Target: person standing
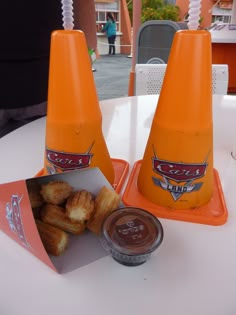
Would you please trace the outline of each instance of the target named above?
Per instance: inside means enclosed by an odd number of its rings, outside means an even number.
[[[107,40],[108,38],[109,50],[109,55],[111,54],[115,55],[115,48],[116,30],[116,23],[114,18],[112,14],[110,13],[108,13],[107,16],[107,21],[105,25],[102,29],[101,31],[104,32],[106,32]]]

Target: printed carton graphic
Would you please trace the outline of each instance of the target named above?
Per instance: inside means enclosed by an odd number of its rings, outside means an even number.
[[[8,183],[0,185],[0,229],[11,238],[24,248],[30,252],[55,271],[64,272],[75,269],[92,262],[107,255],[102,248],[97,237],[87,230],[82,235],[69,235],[69,245],[66,251],[60,256],[49,256],[44,247],[38,232],[31,206],[27,187],[27,183],[32,182],[36,182],[40,185],[45,184],[51,181],[62,180],[67,182],[76,190],[85,189],[96,195],[103,186],[112,187],[98,168],[93,168],[89,169],[79,170],[74,171],[45,176]]]

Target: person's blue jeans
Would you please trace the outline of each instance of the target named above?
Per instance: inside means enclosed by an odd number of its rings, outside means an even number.
[[[115,46],[114,42],[115,44],[116,35],[112,35],[108,37],[109,49],[109,54],[113,54],[114,56],[115,52]]]

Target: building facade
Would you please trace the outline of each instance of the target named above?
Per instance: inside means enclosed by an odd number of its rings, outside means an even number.
[[[201,28],[207,28],[211,26],[211,24],[217,22],[230,23],[231,21],[232,12],[233,0],[202,0],[201,3]],[[176,6],[177,4],[180,8],[180,14],[181,20],[186,20],[189,9],[189,5],[190,1],[188,0],[176,0]]]
[[[96,17],[97,37],[97,42],[98,54],[108,54],[108,43],[105,34],[101,32],[102,25],[105,25],[107,18],[107,13],[112,12],[116,20],[117,26],[116,51],[117,53],[128,54],[128,56],[131,52],[131,45],[132,41],[131,26],[126,0],[95,0]],[[203,29],[208,28],[214,23],[222,22],[225,23],[230,23],[232,20],[232,13],[233,1],[236,1],[236,0],[201,0],[201,14],[200,16],[201,20],[200,27]],[[190,0],[169,0],[168,2],[179,6],[180,10],[180,17],[181,21],[186,21],[188,16]]]
[[[102,55],[108,53],[108,44],[107,39],[105,34],[101,32],[101,28],[106,24],[107,18],[107,13],[111,12],[115,18],[117,26],[117,35],[115,44],[117,53],[129,54],[131,49],[131,27],[130,20],[127,7],[126,0],[95,0],[96,17],[97,35],[97,45],[98,53]]]

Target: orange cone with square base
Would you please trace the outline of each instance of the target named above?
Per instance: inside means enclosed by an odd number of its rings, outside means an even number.
[[[50,66],[49,77],[48,104],[48,109],[46,123],[46,141],[44,174],[60,172],[89,167],[99,167],[108,180],[112,184],[114,180],[114,171],[102,132],[102,118],[100,110],[87,47],[85,37],[83,31],[71,30],[53,31],[51,38]]]
[[[175,209],[191,209],[199,207],[207,203],[212,198],[213,192],[213,146],[212,105],[212,83],[211,38],[209,31],[184,30],[176,32],[171,50],[164,80],[158,103],[137,181],[138,189],[144,197],[154,203],[163,207]]]

